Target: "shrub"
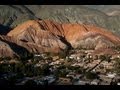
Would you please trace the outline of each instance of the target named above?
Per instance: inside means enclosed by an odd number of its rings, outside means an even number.
[[[105,55],[100,55],[100,57],[98,57],[102,60],[105,60],[106,59]]]
[[[46,64],[42,67],[43,73],[43,75],[49,75],[50,73],[49,66],[50,65]]]
[[[96,79],[97,78],[97,74],[96,73],[88,72],[86,73],[85,74],[86,78],[89,79]]]
[[[23,57],[22,55],[20,58],[20,60],[25,61],[29,59],[33,59],[34,57],[35,56],[31,53],[28,53],[26,52]]]
[[[120,74],[120,59],[118,58],[116,58],[115,61],[116,61],[114,66],[114,70],[119,76]]]
[[[66,55],[67,56],[65,52],[61,52],[57,55],[59,55],[59,57],[64,59],[65,57],[66,59]]]
[[[55,73],[55,76],[60,77],[67,77],[65,76],[69,73],[65,71],[67,70],[65,69],[61,70],[57,70]]]
[[[111,55],[100,55],[99,59],[100,58],[102,60],[104,60],[110,62],[111,61],[110,57],[111,59]]]
[[[36,86],[38,84],[36,82],[32,80],[29,80],[23,85],[31,87],[32,86]]]

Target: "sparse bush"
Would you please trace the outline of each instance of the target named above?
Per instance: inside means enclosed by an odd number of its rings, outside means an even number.
[[[80,67],[78,69],[77,68],[75,72],[81,74],[85,72],[84,68]]]
[[[116,58],[115,61],[116,61],[114,66],[114,70],[119,76],[120,74],[120,59],[118,58]]]
[[[98,57],[102,60],[105,60],[106,59],[105,55],[100,55],[100,57]]]
[[[60,70],[56,70],[55,72],[55,76],[60,77],[67,77],[65,76],[69,73],[65,70],[67,69],[64,69]]]
[[[50,73],[49,66],[50,65],[46,64],[42,67],[43,75],[49,75]]]
[[[1,60],[11,60],[11,57],[5,57]]]
[[[28,80],[25,84],[25,86],[31,87],[32,86],[36,86],[38,84],[33,80]]]
[[[86,74],[85,72],[85,77],[88,79],[96,79],[98,77],[96,73],[88,72]]]
[[[64,57],[65,59],[67,55],[66,52],[62,52],[62,50],[58,55],[59,57],[64,59]]]
[[[115,45],[117,46],[113,46],[112,48],[118,50],[116,51],[120,51],[120,45]]]
[[[99,59],[100,58],[102,60],[104,60],[110,62],[111,61],[110,57],[111,59],[111,55],[100,55]]]
[[[86,55],[81,55],[80,58],[82,58],[82,59],[86,57]]]
[[[29,59],[33,59],[34,57],[35,56],[31,53],[27,53],[27,52],[22,56],[21,55],[20,60],[25,61],[27,61]]]

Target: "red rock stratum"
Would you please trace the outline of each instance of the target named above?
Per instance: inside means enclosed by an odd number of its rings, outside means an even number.
[[[14,29],[10,31],[7,35],[8,36],[1,36],[0,39],[8,41],[16,44],[26,49],[30,52],[34,53],[51,52],[57,53],[66,49],[75,48],[82,48],[80,47],[88,48],[97,49],[105,47],[104,48],[110,47],[115,45],[120,44],[120,38],[107,30],[91,25],[76,24],[66,23],[61,24],[53,21],[47,20],[30,20],[19,25]]]

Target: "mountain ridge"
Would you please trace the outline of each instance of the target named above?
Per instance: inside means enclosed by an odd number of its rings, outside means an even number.
[[[76,49],[81,47],[84,48],[91,49],[91,48],[96,50],[104,47],[105,48],[109,48],[118,45],[120,45],[120,38],[111,32],[108,31],[108,30],[92,25],[77,24],[69,23],[58,23],[54,21],[50,20],[29,20],[20,25],[19,25],[14,29],[9,32],[6,36],[4,35],[0,36],[0,37],[2,40],[3,41],[7,41],[13,43],[26,49],[25,51],[23,48],[23,52],[25,52],[27,51],[31,53],[44,53],[48,52],[55,53],[63,52],[63,51],[71,49],[71,48]],[[16,47],[15,45],[14,49]]]

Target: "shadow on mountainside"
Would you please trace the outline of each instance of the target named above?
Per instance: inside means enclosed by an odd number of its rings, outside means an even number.
[[[6,35],[11,29],[9,26],[5,26],[1,24],[0,25],[0,35]]]
[[[30,53],[29,52],[27,49],[21,46],[16,44],[16,43],[11,42],[1,39],[0,40],[8,44],[13,51],[21,58],[27,57]],[[7,53],[7,52],[6,51],[6,53]]]
[[[58,36],[61,41],[62,42],[68,46],[67,51],[68,51],[74,48],[72,46],[64,37],[58,35]]]

